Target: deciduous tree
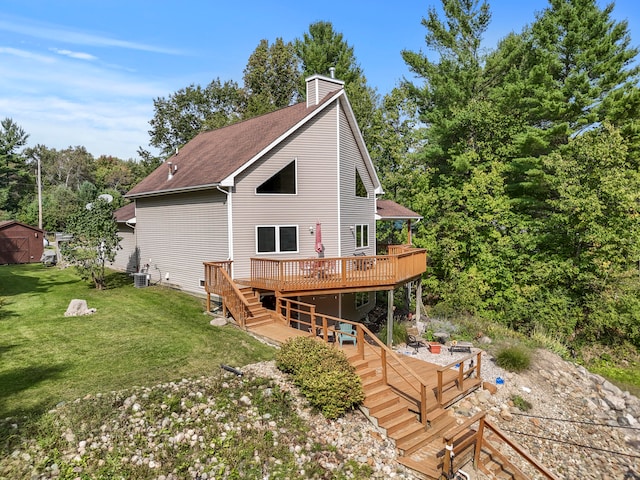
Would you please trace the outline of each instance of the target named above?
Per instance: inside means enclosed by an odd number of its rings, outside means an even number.
[[[65,260],[75,266],[83,279],[90,279],[97,290],[105,289],[105,270],[106,262],[113,262],[121,239],[117,234],[117,224],[113,216],[114,208],[112,204],[98,197],[91,203],[76,210],[69,220],[66,231],[74,236],[70,242],[64,242],[61,252]]]

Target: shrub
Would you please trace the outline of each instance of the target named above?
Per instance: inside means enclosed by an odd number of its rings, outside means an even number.
[[[498,366],[512,372],[520,372],[525,370],[529,367],[531,359],[529,350],[528,350],[523,347],[508,347],[499,352],[496,357],[496,362]]]
[[[520,410],[525,412],[530,410],[532,408],[532,404],[520,396],[518,395],[512,395],[511,399],[515,407],[516,407]]]
[[[407,328],[405,324],[401,323],[394,322],[392,332],[392,343],[395,345],[401,344],[406,342],[407,338]],[[386,344],[387,338],[387,326],[385,325],[381,330],[378,335],[378,337],[382,342]]]
[[[297,337],[287,340],[276,354],[276,363],[279,369],[292,375],[293,381],[298,387],[313,407],[321,411],[326,418],[335,419],[364,400],[364,393],[361,381],[343,351],[331,347],[314,338],[306,337]]]

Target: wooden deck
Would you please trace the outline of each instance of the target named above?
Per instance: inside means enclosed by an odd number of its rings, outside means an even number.
[[[426,250],[407,246],[390,246],[388,255],[321,258],[285,259],[251,258],[251,269],[250,278],[242,280],[242,284],[264,291],[273,291],[282,296],[288,296],[340,291],[344,293],[351,291],[389,290],[408,281],[419,278],[426,270]],[[224,267],[231,276],[231,262],[205,262],[205,289],[208,294],[216,293],[216,285],[210,281],[218,278],[215,269]]]

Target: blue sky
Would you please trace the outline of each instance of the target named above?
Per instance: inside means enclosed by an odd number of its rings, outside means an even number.
[[[148,148],[149,121],[153,116],[153,99],[171,94],[191,84],[206,85],[213,79],[242,81],[242,73],[248,58],[262,38],[273,42],[278,36],[288,41],[301,37],[311,23],[321,20],[330,21],[352,47],[370,85],[381,94],[388,93],[401,78],[411,76],[399,53],[402,49],[423,50],[425,30],[420,23],[431,5],[439,7],[440,1],[325,0],[321,2],[263,1],[224,2],[213,0],[170,2],[162,0],[3,0],[0,6],[0,118],[10,117],[29,134],[29,147],[39,144],[58,149],[81,145],[95,156],[106,154],[126,159],[135,158],[138,147]],[[533,21],[536,13],[548,4],[543,0],[493,0],[491,4],[492,23],[485,37],[486,47],[493,48],[499,39]],[[628,20],[634,46],[640,45],[640,11],[635,0],[617,0],[613,15],[616,20]]]

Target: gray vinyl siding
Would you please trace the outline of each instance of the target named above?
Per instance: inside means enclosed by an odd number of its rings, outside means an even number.
[[[168,195],[157,197],[140,198],[136,200],[137,239],[142,265],[148,264],[152,283],[160,282],[192,293],[205,294],[199,280],[204,279],[203,261],[225,260],[229,257],[227,227],[227,203],[226,195],[216,190],[199,192]]]
[[[364,252],[369,255],[375,255],[376,232],[374,184],[366,169],[364,160],[343,110],[341,108],[340,113],[340,176],[341,248],[342,256],[348,256],[356,252],[356,235],[350,228],[356,225],[369,224],[368,248],[358,249],[357,251]],[[357,168],[368,192],[368,198],[359,197],[355,196],[356,174],[355,174]]]
[[[333,317],[340,318],[356,322],[364,319],[369,311],[371,311],[375,305],[375,294],[372,292],[368,292],[369,298],[369,303],[359,308],[355,306],[355,293],[339,294],[327,294],[312,296],[301,297],[299,301],[312,304],[316,306],[316,312],[320,314],[325,314]],[[341,307],[339,300],[341,296]]]
[[[315,105],[322,101],[325,96],[342,88],[342,85],[331,81],[332,80],[321,78],[316,78],[307,83],[307,106]]]
[[[136,242],[135,231],[133,228],[119,222],[118,227],[118,235],[121,239],[119,244],[120,248],[117,252],[114,262],[110,266],[117,270],[133,273],[138,271],[139,263],[139,255],[136,249]]]
[[[375,296],[374,292],[367,292],[369,299],[368,303],[356,309],[355,300],[355,293],[342,294],[342,318],[354,321],[360,321],[364,319],[369,311],[371,311],[375,305]]]
[[[248,278],[250,274],[250,257],[279,258],[300,258],[315,257],[315,234],[310,233],[309,227],[315,227],[317,220],[322,224],[322,237],[326,257],[339,256],[338,238],[337,143],[337,101],[307,123],[239,176],[234,190],[232,202],[233,212],[234,278]],[[256,225],[294,225],[298,227],[298,253],[257,254]],[[295,195],[256,195],[256,188],[295,159],[297,159],[297,191]]]

